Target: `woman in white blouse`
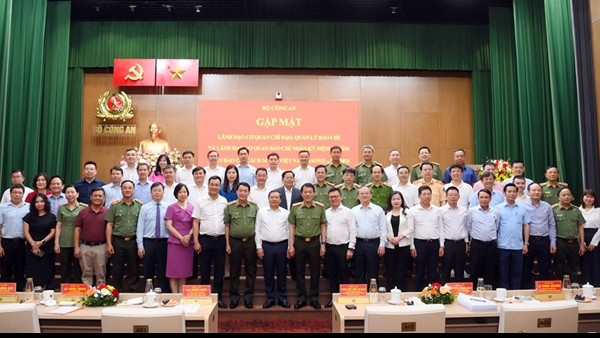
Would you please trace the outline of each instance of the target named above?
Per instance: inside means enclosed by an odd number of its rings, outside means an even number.
[[[396,287],[403,291],[407,291],[407,273],[409,262],[411,262],[410,251],[410,246],[414,229],[414,224],[412,221],[412,216],[407,207],[402,193],[394,190],[388,199],[388,204],[386,210],[387,232],[387,240],[384,258],[386,277],[387,292]]]
[[[586,221],[584,225],[584,236],[586,251],[582,257],[581,255],[581,278],[582,284],[589,283],[595,286],[600,286],[600,253],[597,247],[600,240],[600,211],[594,190],[590,189],[585,189],[582,195],[580,210]]]

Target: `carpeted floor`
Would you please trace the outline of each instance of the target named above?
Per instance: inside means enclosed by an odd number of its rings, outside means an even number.
[[[332,333],[332,324],[331,319],[256,319],[229,319],[219,318],[219,333]]]

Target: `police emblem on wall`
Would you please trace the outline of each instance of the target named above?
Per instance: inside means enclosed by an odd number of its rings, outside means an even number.
[[[98,100],[98,106],[96,110],[96,116],[106,121],[107,119],[112,120],[120,120],[124,121],[133,117],[132,99],[123,90],[119,93],[111,93],[107,90]]]

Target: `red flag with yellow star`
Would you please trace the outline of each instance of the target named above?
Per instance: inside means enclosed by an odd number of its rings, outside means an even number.
[[[197,59],[157,59],[156,66],[156,86],[194,87],[198,87],[199,77],[199,63]]]

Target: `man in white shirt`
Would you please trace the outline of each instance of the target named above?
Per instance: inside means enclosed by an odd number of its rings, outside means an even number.
[[[514,178],[518,176],[522,176],[525,177],[526,185],[525,190],[525,194],[528,195],[528,188],[531,183],[533,183],[533,180],[526,178],[524,174],[525,170],[524,161],[518,159],[516,160],[511,161],[511,169],[513,172],[513,177],[507,179],[502,182],[502,184],[506,185],[508,183],[514,183]]]
[[[105,197],[104,206],[109,207],[114,201],[122,199],[121,184],[123,177],[123,170],[121,166],[113,166],[110,171],[111,183],[105,184],[102,188],[105,193]]]
[[[193,221],[194,251],[199,253],[201,285],[211,285],[211,276],[214,276],[213,291],[218,294],[218,308],[228,308],[228,305],[223,302],[222,295],[224,280],[226,250],[224,213],[228,201],[218,193],[221,186],[221,181],[218,177],[214,177],[209,178],[208,185],[209,192],[207,196],[200,197],[194,204]],[[211,266],[213,266],[214,274],[211,274]]]
[[[441,207],[441,213],[443,225],[444,239],[444,256],[442,259],[441,283],[445,284],[450,281],[452,269],[456,272],[456,281],[462,281],[464,276],[464,270],[467,258],[469,238],[467,228],[467,216],[468,212],[467,208],[459,204],[460,198],[460,189],[452,185],[446,188],[447,204]],[[462,181],[462,169],[458,177]],[[450,168],[451,176],[454,168]],[[463,182],[465,185],[471,186]]]
[[[277,153],[274,152],[267,155],[267,159],[269,167],[267,170],[267,178],[266,185],[272,189],[275,189],[283,186],[283,182],[281,178],[283,173],[282,169],[278,167],[279,162],[280,158]]]
[[[309,163],[310,158],[310,154],[308,150],[302,150],[298,152],[299,161],[300,165],[292,170],[295,175],[295,187],[299,189],[306,183],[314,183],[316,179],[315,176],[315,172],[314,167],[310,166]]]
[[[471,185],[464,182],[462,178],[463,178],[463,171],[464,167],[456,163],[451,165],[448,169],[450,174],[451,180],[450,182],[444,185],[444,190],[446,190],[452,186],[457,188],[460,193],[460,197],[458,201],[458,205],[468,209],[471,196],[473,193],[473,189]]]
[[[267,180],[267,168],[261,167],[256,169],[256,180],[257,184],[251,187],[249,199],[257,204],[259,208],[267,207],[269,204],[268,194],[273,189],[266,184]]]
[[[125,150],[124,159],[126,164],[121,167],[123,171],[122,180],[130,180],[134,182],[138,182],[137,163],[138,157],[136,148],[129,148]]]
[[[190,203],[194,203],[202,196],[208,195],[208,188],[206,183],[205,185],[205,181],[206,173],[205,168],[201,167],[202,166],[197,166],[192,170],[192,174],[194,179],[194,183],[188,187],[189,192],[188,201]]]
[[[503,192],[504,185],[502,183],[495,180],[496,174],[496,167],[494,163],[492,162],[486,162],[483,166],[483,172],[490,172],[493,174],[494,180],[493,185],[493,189]],[[473,192],[477,192],[483,188],[484,184],[482,178],[480,178],[480,180],[473,185]]]
[[[390,165],[384,169],[386,175],[388,179],[387,179],[386,183],[391,186],[395,185],[399,183],[397,171],[400,166],[401,156],[399,150],[393,148],[389,155]]]
[[[527,186],[526,179],[524,176],[521,175],[512,177],[514,183],[518,190],[515,202],[517,203],[521,203],[525,202],[529,200],[529,197],[527,193]],[[507,184],[509,183],[504,183]]]
[[[215,150],[211,150],[207,153],[207,157],[209,164],[208,166],[204,167],[206,177],[219,176],[223,181],[225,177],[225,168],[219,165],[218,166],[219,157],[219,153]]]
[[[398,191],[402,193],[404,200],[406,204],[409,208],[419,203],[418,192],[418,188],[409,182],[410,176],[410,169],[406,166],[400,166],[397,171],[398,183],[397,185],[393,185],[392,188],[394,191]]]
[[[27,195],[33,191],[31,188],[25,186],[24,185],[23,183],[25,180],[25,176],[24,172],[20,169],[16,169],[11,172],[11,186],[16,184],[20,184],[24,186],[24,188],[24,193],[22,197],[22,201],[24,202]],[[3,192],[2,199],[0,203],[5,203],[11,201],[10,191],[10,187]]]
[[[175,182],[175,168],[172,164],[167,164],[163,169],[163,175],[165,179],[164,192],[162,201],[169,205],[177,202],[177,199],[174,194],[175,188],[177,186],[177,182]]]
[[[176,170],[176,181],[179,183],[184,183],[188,187],[193,184],[194,181],[192,171],[196,166],[194,163],[195,154],[191,150],[187,150],[183,152],[182,157],[184,166]]]

